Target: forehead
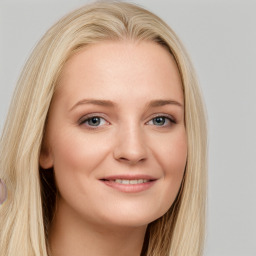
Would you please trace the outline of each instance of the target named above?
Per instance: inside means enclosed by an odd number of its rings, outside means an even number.
[[[82,97],[103,97],[112,98],[109,100],[117,100],[129,95],[139,99],[142,97],[165,97],[167,93],[170,96],[175,97],[181,101],[183,101],[182,85],[178,69],[174,59],[167,49],[154,42],[142,41],[143,42],[119,41],[107,41],[88,46],[70,58],[64,66],[59,79],[57,94],[64,95],[68,95],[71,102]]]

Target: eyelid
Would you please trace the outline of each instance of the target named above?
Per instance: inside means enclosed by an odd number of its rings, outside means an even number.
[[[164,117],[169,119],[172,123],[176,123],[176,119],[171,115],[170,114],[158,113],[159,114],[154,114],[153,117],[152,116],[148,122],[147,120],[147,123],[153,119],[159,117]]]
[[[81,125],[85,123],[85,121],[94,117],[96,117],[104,119],[106,122],[106,123],[110,124],[109,120],[108,122],[106,116],[104,114],[100,113],[89,113],[91,114],[87,114],[83,116],[78,120],[78,124]],[[91,128],[93,129],[97,128],[96,126],[95,128]]]
[[[83,116],[78,120],[78,124],[81,125],[82,125],[89,119],[94,118],[92,117],[97,117],[101,118],[105,120],[107,124],[111,124],[110,123],[107,119],[108,119],[105,114],[101,113],[90,113]],[[175,124],[176,122],[176,120],[172,115],[163,113],[158,113],[151,116],[151,118],[145,123],[147,124],[155,118],[160,117],[164,117],[168,119],[169,119],[170,122]],[[92,126],[87,126],[87,128],[92,129],[98,129],[102,126],[97,126],[94,128],[90,127]]]

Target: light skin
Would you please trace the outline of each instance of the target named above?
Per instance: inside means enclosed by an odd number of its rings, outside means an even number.
[[[177,195],[185,169],[187,154],[187,140],[184,119],[184,102],[181,79],[174,59],[166,49],[154,42],[106,41],[88,47],[71,57],[65,65],[58,83],[58,87],[50,108],[43,148],[40,157],[40,166],[45,169],[53,167],[59,194],[57,201],[57,211],[50,232],[50,243],[54,256],[82,256],[89,255],[96,256],[129,255],[140,256],[147,225],[167,212]]]

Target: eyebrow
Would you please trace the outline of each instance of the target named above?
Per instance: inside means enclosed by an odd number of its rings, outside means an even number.
[[[71,111],[75,108],[80,105],[89,104],[108,107],[113,107],[116,105],[111,101],[107,100],[103,100],[89,99],[84,99],[79,101],[69,110]]]
[[[96,105],[101,106],[110,107],[114,108],[116,104],[113,102],[109,100],[88,99],[87,99],[84,99],[79,101],[69,110],[71,111],[78,106],[88,104]],[[164,106],[167,105],[175,105],[180,107],[183,108],[183,104],[180,103],[180,102],[173,100],[166,99],[164,100],[160,99],[162,100],[153,100],[148,103],[147,108],[158,107]]]
[[[157,107],[167,105],[176,105],[183,108],[183,104],[180,103],[180,102],[173,100],[153,100],[149,102],[148,107]]]

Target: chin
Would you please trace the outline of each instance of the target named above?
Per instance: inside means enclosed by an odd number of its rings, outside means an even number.
[[[141,210],[137,209],[124,209],[116,211],[111,214],[106,214],[106,211],[100,219],[103,221],[103,224],[110,223],[108,224],[112,226],[123,227],[139,227],[146,226],[150,223],[154,221],[164,215],[168,209],[165,211],[161,210],[161,211],[156,212],[152,210],[142,209]]]

